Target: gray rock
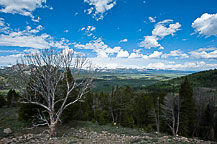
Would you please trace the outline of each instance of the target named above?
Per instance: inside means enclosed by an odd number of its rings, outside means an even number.
[[[12,132],[13,131],[9,128],[7,128],[2,131],[6,134],[11,134]]]

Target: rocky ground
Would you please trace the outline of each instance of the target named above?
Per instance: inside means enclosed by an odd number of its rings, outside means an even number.
[[[123,144],[133,143],[144,144],[176,144],[186,144],[190,143],[195,144],[210,144],[214,142],[200,140],[195,138],[195,139],[188,138],[182,137],[174,137],[156,133],[147,133],[143,132],[138,135],[134,135],[134,134],[130,135],[113,133],[106,131],[94,131],[90,129],[82,128],[76,129],[72,128],[70,129],[69,129],[60,137],[49,138],[49,133],[45,132],[38,134],[25,134],[21,136],[14,136],[12,135],[7,137],[0,140],[0,143],[5,144],[58,144]]]

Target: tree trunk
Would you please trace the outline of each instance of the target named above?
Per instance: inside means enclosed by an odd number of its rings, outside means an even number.
[[[160,132],[160,125],[158,121],[157,126],[157,132]]]
[[[178,114],[177,118],[177,122],[176,126],[175,135],[178,135],[179,128],[180,120],[180,111],[178,109],[178,113],[177,116]]]
[[[51,138],[55,136],[55,127],[56,125],[55,124],[51,124],[50,127],[50,136]]]
[[[55,135],[55,129],[57,122],[54,121],[54,113],[52,112],[50,112],[50,127],[49,125],[50,131],[50,137],[54,137]]]
[[[115,120],[113,112],[111,112],[112,120],[114,124],[115,122]]]
[[[215,134],[214,130],[214,129],[215,128],[211,127],[210,132],[210,139],[213,140],[214,140],[215,136],[214,132]]]

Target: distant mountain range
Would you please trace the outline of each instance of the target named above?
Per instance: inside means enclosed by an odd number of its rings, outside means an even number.
[[[104,68],[97,68],[97,70],[96,68],[97,72],[104,73],[115,73],[119,74],[117,73],[122,74],[138,74],[136,73],[140,74],[155,73],[161,74],[160,73],[164,74],[162,73],[182,73],[189,74],[197,72],[195,71],[185,71],[173,70],[169,70],[153,69],[146,69],[142,68],[144,69],[128,68],[118,68],[114,69]]]
[[[146,69],[142,68],[144,69],[128,68],[118,68],[114,69],[104,68],[95,68],[96,72],[101,73],[108,73],[125,74],[138,74],[136,73],[140,74],[155,73],[161,74],[160,73],[164,74],[162,73],[180,73],[189,74],[197,72],[195,71],[185,71],[173,70],[169,70],[153,69]],[[34,67],[33,65],[29,65],[28,67],[27,65],[15,64],[17,65],[13,65],[9,67],[5,66],[6,67],[0,67],[0,73],[3,74],[10,74],[15,73],[19,71],[19,66],[25,67],[24,68],[26,72],[30,71],[30,68]]]
[[[23,67],[22,68],[26,73],[30,73],[31,68],[35,66],[34,65],[30,65],[16,64],[17,65],[13,65],[9,67],[5,66],[0,68],[0,74],[15,74],[19,72],[19,67]]]

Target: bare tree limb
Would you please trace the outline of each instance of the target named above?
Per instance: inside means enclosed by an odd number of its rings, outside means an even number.
[[[21,60],[22,64],[19,64],[20,71],[24,84],[22,89],[24,90],[24,97],[22,103],[29,103],[37,105],[45,109],[49,116],[49,122],[43,114],[44,113],[39,113],[38,119],[44,122],[36,125],[48,125],[50,128],[50,135],[53,136],[56,124],[61,121],[60,118],[64,110],[69,106],[81,100],[89,91],[92,85],[93,75],[91,65],[87,66],[89,62],[85,56],[81,55],[77,55],[75,56],[73,51],[68,50],[60,52],[56,52],[52,49],[48,49],[34,54],[29,55],[25,55]],[[65,95],[58,93],[58,87],[63,80],[66,85]],[[79,92],[73,101],[69,98],[75,90],[78,90]],[[73,81],[70,81],[67,74],[70,71],[73,78]],[[56,107],[56,103],[61,103],[60,107]],[[84,72],[81,76],[81,71]]]

